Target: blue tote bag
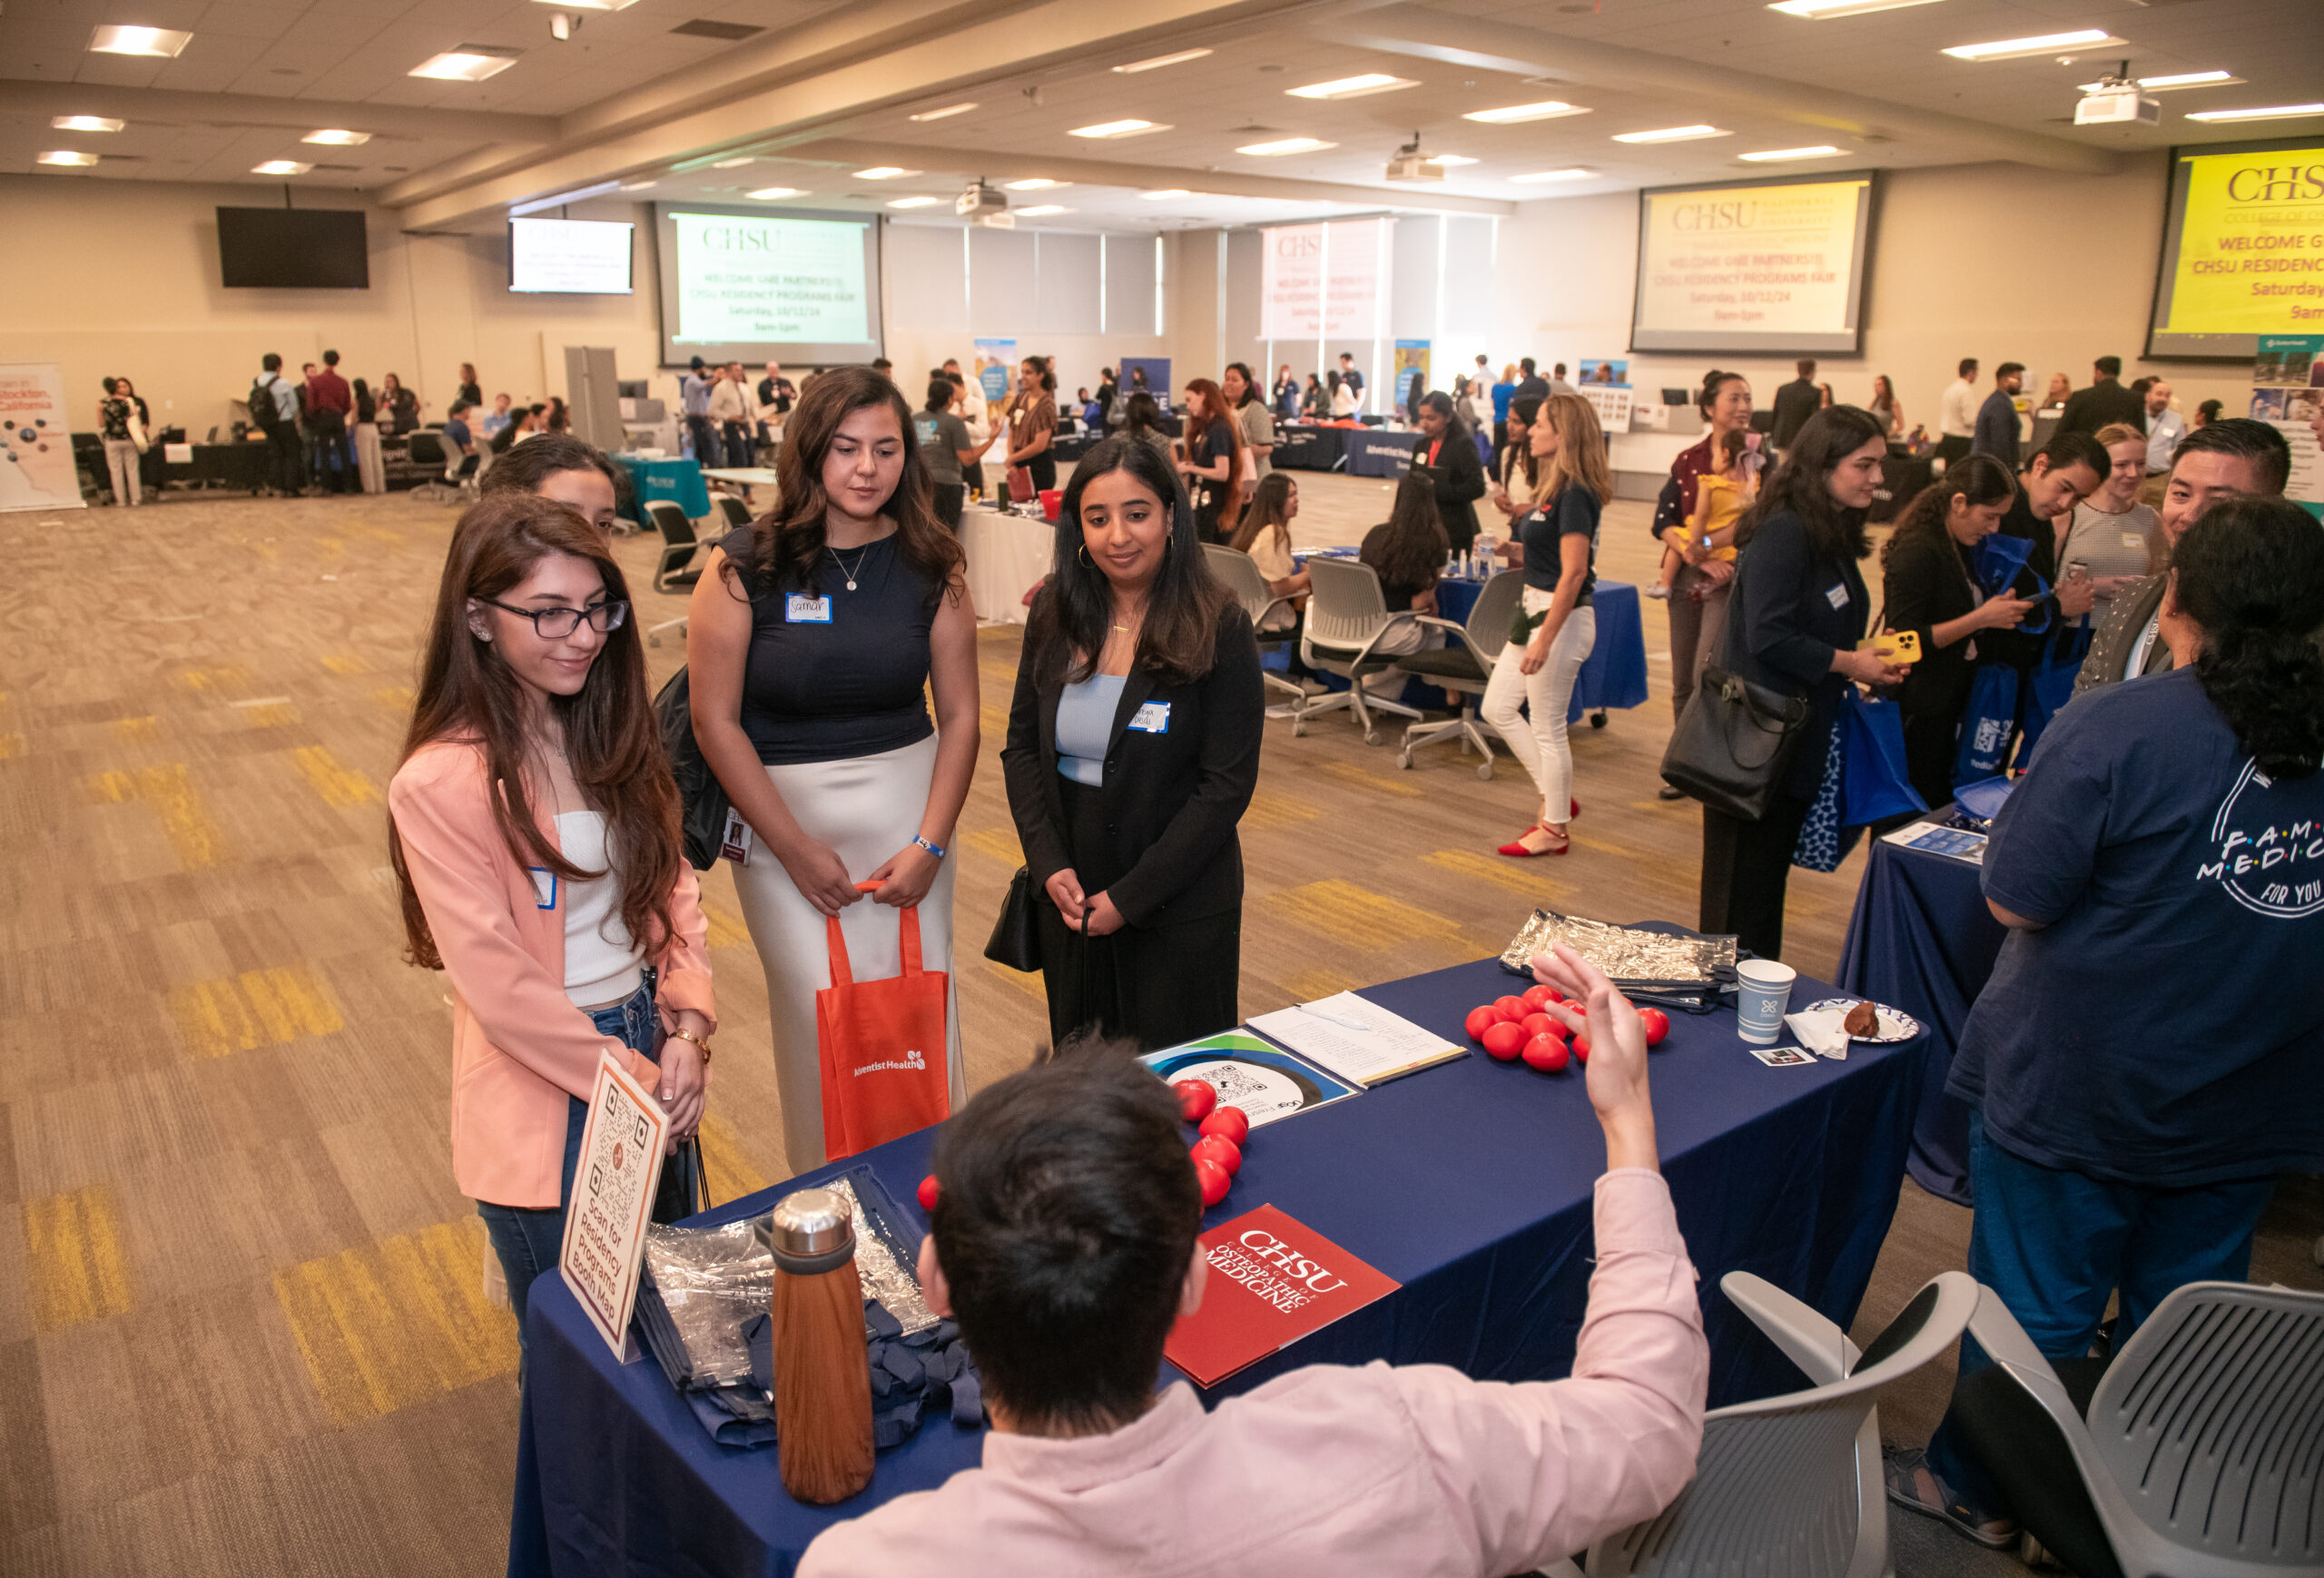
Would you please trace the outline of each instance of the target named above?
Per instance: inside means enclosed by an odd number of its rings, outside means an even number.
[[[1852,685],[1844,691],[1839,716],[1842,766],[1840,821],[1845,827],[1866,826],[1909,813],[1924,813],[1930,809],[1911,784],[1906,766],[1900,705],[1893,701],[1862,698]]]
[[[1979,666],[1974,671],[1964,713],[1953,782],[1956,786],[1999,774],[2008,760],[2017,722],[2018,671],[2011,665],[1997,663]]]
[[[2041,661],[2034,670],[2026,692],[2021,743],[2016,763],[2021,771],[2031,761],[2035,745],[2052,717],[2070,701],[2082,666],[2093,641],[2091,616],[2083,615],[2077,628],[2059,642],[2045,643]]]

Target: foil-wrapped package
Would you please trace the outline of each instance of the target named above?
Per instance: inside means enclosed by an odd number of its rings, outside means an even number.
[[[1602,970],[1621,990],[1673,992],[1715,991],[1734,984],[1738,949],[1736,937],[1673,935],[1536,910],[1500,957],[1504,970],[1531,978],[1531,959],[1561,942]]]

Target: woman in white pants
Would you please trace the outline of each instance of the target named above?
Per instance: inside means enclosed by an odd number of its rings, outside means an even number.
[[[383,458],[378,421],[378,400],[364,379],[357,378],[351,386],[354,403],[352,435],[358,472],[362,492],[369,496],[385,493]]]
[[[1580,670],[1595,644],[1594,557],[1602,509],[1614,490],[1603,438],[1593,409],[1576,394],[1559,394],[1545,399],[1528,438],[1539,470],[1538,504],[1517,522],[1525,577],[1521,609],[1490,679],[1482,710],[1531,779],[1541,799],[1536,823],[1498,853],[1521,857],[1569,853],[1567,822],[1579,805],[1571,799],[1572,766],[1567,730],[1568,711]]]
[[[980,728],[976,632],[958,540],[935,518],[931,478],[904,400],[889,379],[864,366],[818,374],[789,413],[779,459],[780,509],[722,539],[691,597],[688,630],[691,715],[701,752],[748,829],[747,857],[734,873],[745,920],[765,971],[787,1161],[795,1173],[828,1160],[815,994],[832,985],[827,920],[838,916],[853,978],[871,982],[901,973],[901,911],[916,906],[923,970],[950,974],[952,876],[947,850],[974,770]],[[966,1100],[956,995],[948,986],[943,1075],[953,1107]],[[932,730],[922,689],[933,690],[937,727]]]
[[[109,376],[103,380],[103,397],[98,409],[99,429],[115,507],[135,507],[141,500],[139,468],[141,450],[132,432],[139,413],[135,401],[118,393],[118,380]]]

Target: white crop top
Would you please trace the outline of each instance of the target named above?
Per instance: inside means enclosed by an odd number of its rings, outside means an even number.
[[[565,860],[584,870],[606,872],[595,880],[561,883],[556,902],[563,912],[565,941],[565,991],[570,1001],[581,1007],[620,1002],[636,991],[643,981],[643,955],[631,938],[619,912],[620,888],[607,860],[605,819],[599,812],[585,811],[556,814],[555,820]]]

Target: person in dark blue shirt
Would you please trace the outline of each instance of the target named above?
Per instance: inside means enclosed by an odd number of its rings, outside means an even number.
[[[1981,407],[1973,428],[1972,453],[1994,456],[2014,470],[2019,467],[2019,416],[2014,400],[2023,384],[2024,367],[2016,362],[2004,362],[1996,370],[1995,387]]]
[[[2117,1290],[2116,1349],[2169,1293],[2188,1282],[2246,1278],[2254,1229],[2280,1171],[2324,1169],[2324,1000],[2312,988],[2324,932],[2324,667],[2312,635],[2324,622],[2324,531],[2282,499],[2241,498],[2219,506],[2187,528],[2175,551],[2161,624],[2178,666],[2093,693],[2057,716],[1994,824],[1981,878],[1989,906],[2011,932],[1966,1024],[1946,1089],[1979,1109],[1970,1140],[1975,1212],[1967,1265],[2053,1360],[2086,1355]],[[1961,1451],[1949,1421],[1925,1455],[1898,1450],[1888,1465],[1891,1497],[1997,1546],[2014,1537],[2001,1494]],[[1986,1362],[1965,1338],[1962,1374]]]

